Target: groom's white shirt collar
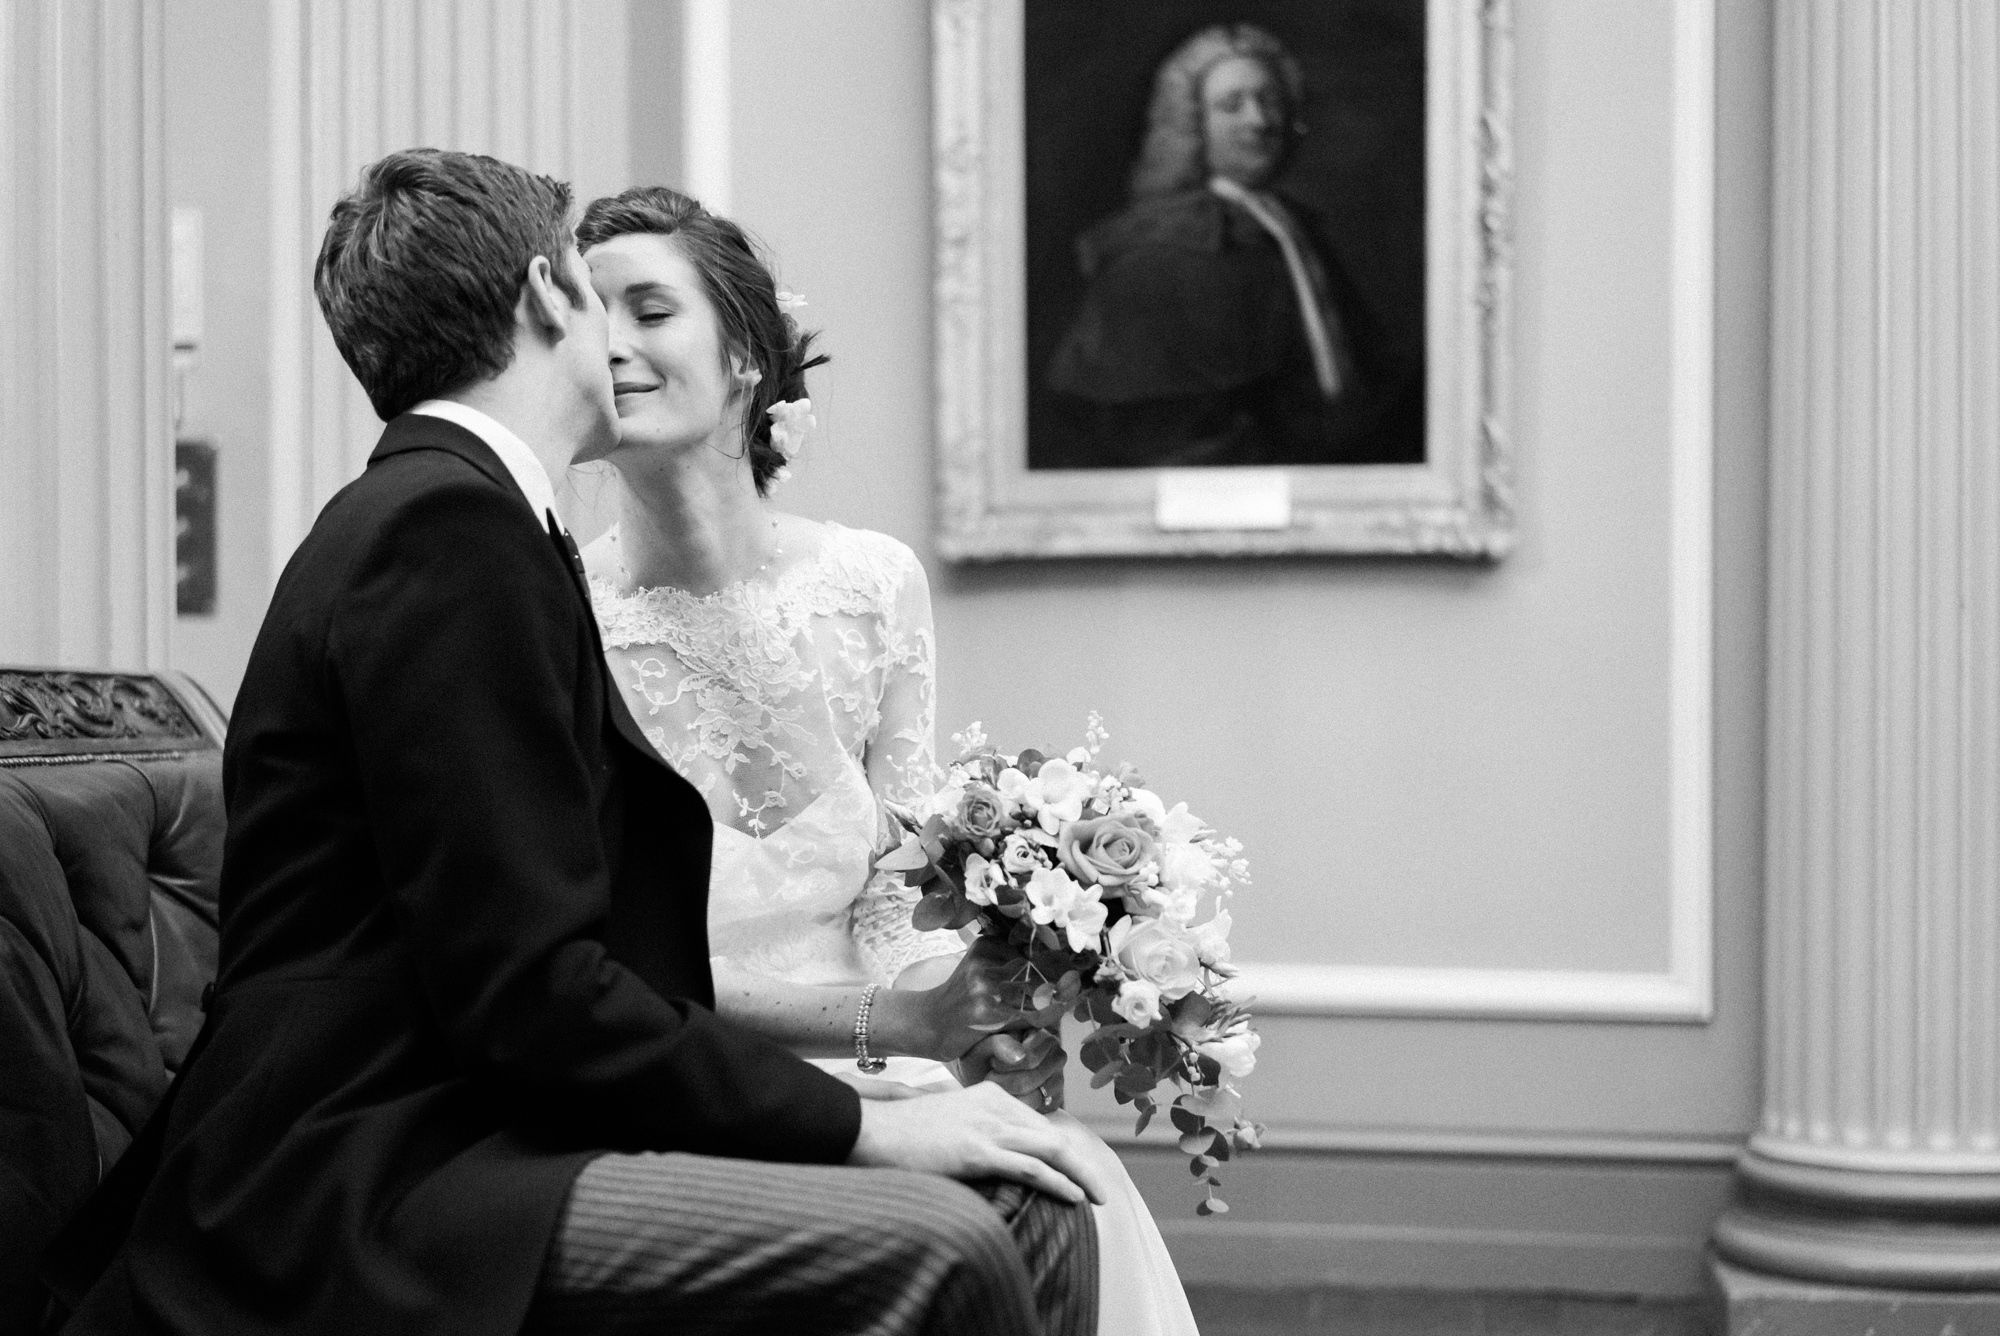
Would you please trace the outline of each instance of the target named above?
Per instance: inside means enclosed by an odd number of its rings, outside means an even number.
[[[479,437],[498,457],[525,497],[539,523],[557,514],[553,488],[545,468],[529,446],[509,429],[491,416],[457,401],[430,398],[407,411],[450,421]]]

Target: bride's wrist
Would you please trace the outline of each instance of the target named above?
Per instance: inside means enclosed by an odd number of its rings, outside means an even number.
[[[869,1046],[873,1054],[930,1057],[935,1044],[921,1003],[922,993],[885,988],[877,992],[873,1000],[869,1025]]]

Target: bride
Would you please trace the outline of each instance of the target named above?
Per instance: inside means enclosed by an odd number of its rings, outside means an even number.
[[[584,554],[610,670],[649,740],[704,795],[715,821],[708,921],[719,1012],[791,1045],[880,1099],[987,1077],[1046,1110],[1060,1091],[1062,1055],[1046,1033],[988,1035],[1019,1007],[999,952],[910,926],[911,901],[871,863],[892,841],[881,805],[918,801],[936,784],[932,623],[925,574],[909,548],[887,536],[774,511],[765,498],[809,422],[804,373],[820,361],[740,228],[670,189],[640,188],[590,205],[577,236],[607,312],[620,437],[604,456],[620,480],[621,520]],[[1113,1153],[1069,1114],[1050,1113],[1113,1185],[1110,1203],[1095,1208],[1100,1239],[1100,1334],[1194,1333],[1192,1315],[1152,1217]]]

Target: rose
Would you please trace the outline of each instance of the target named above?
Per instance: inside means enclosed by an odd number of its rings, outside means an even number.
[[[1059,835],[1058,852],[1062,865],[1080,880],[1111,887],[1123,886],[1138,880],[1145,865],[1156,858],[1158,851],[1153,837],[1129,818],[1113,816],[1075,821],[1063,827]]]
[[[1021,834],[1010,834],[1003,844],[1001,854],[1001,866],[1010,875],[1028,874],[1048,865],[1035,844]]]
[[[1155,984],[1165,998],[1178,998],[1198,987],[1201,980],[1201,963],[1196,945],[1183,926],[1171,920],[1126,917],[1111,927],[1109,938],[1110,951],[1130,974]]]
[[[1026,889],[1032,919],[1037,923],[1065,930],[1071,950],[1081,952],[1095,945],[1108,916],[1096,887],[1080,885],[1060,869],[1036,868]]]
[[[1131,1024],[1146,1028],[1162,1018],[1160,989],[1151,982],[1143,980],[1127,980],[1122,983],[1112,1005],[1113,1010]]]
[[[1257,1050],[1261,1043],[1261,1036],[1246,1029],[1227,1036],[1202,1043],[1197,1046],[1197,1052],[1216,1061],[1226,1075],[1233,1078],[1244,1078],[1254,1069]]]
[[[956,812],[956,822],[967,838],[976,841],[997,839],[1005,830],[1005,816],[1003,799],[997,791],[983,784],[967,784]]]

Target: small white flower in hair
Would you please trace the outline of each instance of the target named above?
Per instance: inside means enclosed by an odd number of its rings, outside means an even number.
[[[776,302],[782,314],[791,315],[809,304],[802,295],[781,289],[776,292]]]
[[[796,400],[776,403],[766,411],[772,420],[771,442],[782,458],[789,462],[803,449],[806,435],[818,425],[811,411],[811,399],[801,398]]]

